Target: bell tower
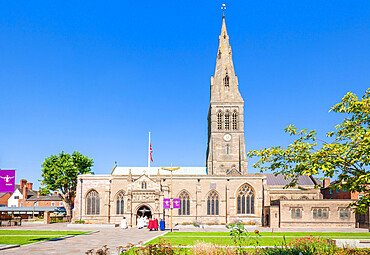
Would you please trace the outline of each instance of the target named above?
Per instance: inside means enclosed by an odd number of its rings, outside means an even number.
[[[219,37],[219,46],[217,56],[215,73],[211,80],[211,95],[208,116],[208,137],[207,160],[206,164],[209,175],[226,175],[230,174],[237,175],[243,175],[247,174],[247,158],[245,149],[244,128],[244,102],[238,88],[238,80],[235,74],[232,58],[232,53],[226,28],[225,15],[223,15],[223,20],[221,33]]]

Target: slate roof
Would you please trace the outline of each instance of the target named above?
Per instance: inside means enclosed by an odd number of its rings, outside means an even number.
[[[37,195],[35,196],[30,197],[26,200],[29,201],[62,201],[62,199],[58,196],[60,195],[53,195],[55,194],[48,196],[41,196],[37,197]]]
[[[148,171],[148,167],[116,167],[112,173],[112,175],[128,175],[129,173],[130,168],[131,170],[131,174],[134,175],[142,175],[144,174],[157,175],[159,169],[161,175],[171,175],[170,171],[163,170],[159,167],[150,167],[149,172]],[[181,167],[179,170],[173,171],[173,175],[207,175],[207,168],[205,167]]]
[[[264,175],[266,175],[267,185],[271,185],[282,186],[288,185],[291,182],[292,178],[289,178],[285,179],[285,177],[281,174],[280,174],[276,176],[275,175],[271,173],[268,173]],[[300,176],[298,180],[297,185],[312,185],[312,186],[316,185],[315,183],[309,176],[303,175],[304,176]]]
[[[40,212],[48,211],[52,212],[56,210],[61,207],[0,207],[0,211],[11,212],[33,212],[31,211]]]
[[[9,194],[7,193],[2,193],[4,192],[0,193],[0,198],[4,196],[5,194]]]

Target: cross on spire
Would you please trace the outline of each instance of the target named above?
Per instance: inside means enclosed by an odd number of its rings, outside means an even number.
[[[223,11],[223,18],[225,18],[224,11],[225,13],[226,8],[226,4],[222,4],[221,8]]]

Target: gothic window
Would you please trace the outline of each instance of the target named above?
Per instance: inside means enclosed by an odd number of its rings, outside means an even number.
[[[254,193],[252,189],[248,184],[243,184],[239,189],[237,193],[237,214],[254,214]]]
[[[222,130],[222,113],[220,110],[217,114],[217,128],[218,130]]]
[[[188,193],[184,191],[184,192],[181,193],[179,197],[180,201],[179,215],[190,215],[190,198]]]
[[[93,190],[94,191],[90,191],[87,196],[87,205],[86,203],[87,210],[86,210],[88,215],[96,215],[100,214],[100,202],[99,195],[97,191]]]
[[[229,88],[229,77],[227,73],[226,72],[226,76],[224,78],[224,86],[227,88]]]
[[[147,189],[147,183],[146,182],[142,182],[142,189]]]
[[[324,208],[317,208],[313,209],[313,218],[328,218],[328,209]]]
[[[124,214],[124,194],[122,192],[117,196],[116,205],[116,214]]]
[[[225,129],[228,130],[230,129],[230,115],[228,111],[226,111],[225,116]]]
[[[226,147],[226,154],[228,155],[230,151],[229,144],[227,144]]]
[[[214,191],[213,191],[208,195],[207,202],[207,215],[219,215],[219,198],[218,194]]]
[[[347,208],[341,208],[340,211],[340,218],[343,219],[349,218],[349,209]]]
[[[292,208],[291,211],[291,218],[301,218],[302,216],[302,209],[300,208]]]
[[[237,113],[235,110],[232,114],[232,126],[233,130],[237,130]]]

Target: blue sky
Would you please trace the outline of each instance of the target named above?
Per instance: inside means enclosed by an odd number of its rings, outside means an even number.
[[[111,172],[115,161],[121,166],[146,166],[148,130],[152,132],[154,166],[163,166],[172,163],[181,166],[205,166],[207,139],[207,115],[209,103],[210,78],[214,72],[222,15],[220,8],[222,1],[0,1],[0,169],[17,169],[17,182],[23,177],[35,183],[40,179],[42,162],[46,157],[63,151],[71,153],[76,150],[94,159],[95,165],[93,169],[97,175]],[[299,128],[317,129],[321,135],[333,129],[343,116],[327,112],[348,90],[361,95],[370,85],[369,69],[370,59],[370,4],[369,0],[347,1],[270,1],[244,0],[240,1],[227,1],[226,19],[240,91],[245,101],[245,133],[247,150],[289,144],[290,138],[282,131],[287,125],[294,124]],[[250,173],[257,172],[252,166],[253,158],[248,169]]]

